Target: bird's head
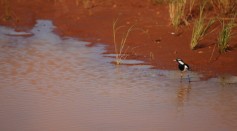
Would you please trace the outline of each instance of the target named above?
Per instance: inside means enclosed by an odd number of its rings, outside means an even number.
[[[184,63],[182,59],[178,58],[173,61],[179,62],[178,63],[183,65]]]
[[[181,61],[183,62],[183,60],[179,58],[172,60],[177,62]]]

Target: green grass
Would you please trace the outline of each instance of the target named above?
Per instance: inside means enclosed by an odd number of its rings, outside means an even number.
[[[113,35],[114,45],[116,56],[116,63],[117,65],[121,64],[122,60],[125,59],[126,59],[127,55],[126,57],[126,52],[128,48],[125,49],[125,45],[128,37],[130,33],[134,27],[134,25],[130,26],[123,34],[119,43],[117,43],[117,33],[119,30],[120,29],[126,26],[117,26],[118,19],[116,19],[113,23]]]
[[[203,13],[205,6],[205,2],[200,6],[199,17],[196,21],[195,21],[192,34],[190,47],[191,47],[192,50],[196,49],[196,48],[198,45],[200,41],[200,39],[201,41],[206,34],[207,34],[208,30],[215,21],[215,19],[208,20],[210,21],[206,24],[205,19],[205,15],[204,17]]]
[[[229,42],[231,38],[232,34],[231,33],[233,26],[234,28],[235,22],[235,17],[227,23],[226,24],[224,20],[222,20],[221,24],[222,22],[222,28],[219,34],[218,40],[218,44],[219,52],[222,53],[226,52],[228,50],[229,46]]]

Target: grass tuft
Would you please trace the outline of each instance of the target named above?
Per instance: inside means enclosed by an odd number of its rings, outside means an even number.
[[[116,64],[118,65],[122,63],[120,62],[128,56],[125,55],[128,48],[125,49],[125,45],[128,37],[130,33],[134,27],[135,25],[130,26],[122,36],[121,40],[118,44],[117,41],[117,31],[122,28],[126,26],[117,26],[117,23],[118,19],[116,19],[113,23],[113,37],[115,50],[116,56]]]
[[[229,42],[231,38],[232,34],[231,33],[232,29],[235,25],[235,17],[227,23],[226,24],[224,20],[222,20],[221,24],[222,22],[222,28],[219,34],[218,40],[218,44],[219,52],[222,53],[226,52],[227,51],[229,46]]]
[[[179,25],[183,22],[186,22],[185,17],[185,10],[186,0],[170,0],[169,3],[169,13],[172,25],[177,29]]]
[[[198,46],[200,40],[202,40],[205,35],[206,35],[208,30],[215,21],[215,19],[208,20],[210,21],[206,24],[205,23],[205,16],[203,16],[203,12],[205,7],[205,2],[200,6],[199,17],[196,21],[195,21],[192,34],[190,48],[191,46],[192,51],[193,50]]]

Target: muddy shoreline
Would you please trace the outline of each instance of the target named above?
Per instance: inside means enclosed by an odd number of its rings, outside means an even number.
[[[165,5],[155,5],[149,1],[142,2],[129,0],[113,1],[109,0],[103,1],[91,1],[87,5],[81,2],[77,3],[73,0],[69,1],[59,0],[57,1],[49,0],[45,2],[38,0],[29,1],[21,0],[13,1],[3,2],[0,4],[1,16],[0,24],[3,25],[13,27],[18,31],[26,31],[30,30],[38,19],[50,19],[57,27],[55,31],[62,36],[68,36],[77,37],[83,40],[95,43],[100,43],[108,45],[106,53],[114,53],[113,35],[112,28],[113,21],[119,17],[118,26],[126,26],[118,32],[118,37],[117,41],[121,40],[121,36],[130,26],[135,25],[135,29],[130,34],[127,40],[126,45],[127,52],[130,56],[128,58],[143,60],[159,69],[177,69],[177,64],[172,61],[176,58],[181,58],[187,62],[191,67],[193,71],[199,72],[208,78],[222,74],[237,75],[237,50],[236,52],[237,43],[235,42],[237,38],[232,38],[230,45],[234,49],[224,54],[219,55],[217,48],[215,47],[216,39],[216,35],[215,33],[208,35],[201,43],[202,47],[194,51],[190,50],[190,43],[192,28],[192,20],[190,26],[182,26],[176,34],[174,29],[170,24],[169,20],[168,7]]]

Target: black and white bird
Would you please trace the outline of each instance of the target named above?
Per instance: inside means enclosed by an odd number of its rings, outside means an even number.
[[[178,63],[178,67],[181,72],[181,80],[182,82],[183,73],[190,70],[190,69],[189,65],[185,63],[182,59],[177,58],[177,59],[173,61],[179,62]],[[190,78],[188,74],[189,83],[190,82]]]

